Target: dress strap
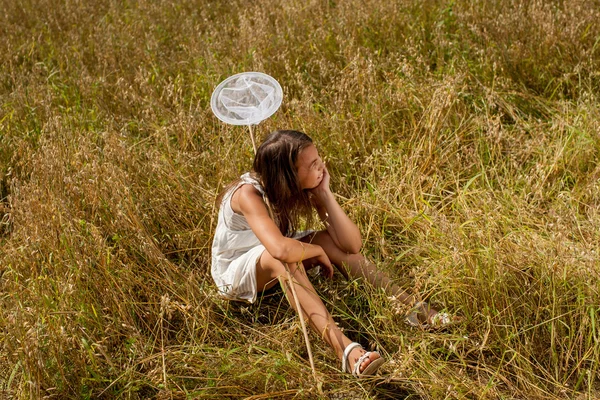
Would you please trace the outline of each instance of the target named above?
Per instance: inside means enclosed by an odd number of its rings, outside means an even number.
[[[243,184],[251,184],[260,192],[265,203],[270,216],[273,221],[277,221],[271,205],[262,186],[258,180],[251,175],[251,173],[245,173],[240,177],[241,181],[240,185]]]
[[[261,194],[264,199],[265,195],[265,192],[258,180],[253,177],[252,177],[250,173],[244,173],[240,178],[242,183],[249,184],[253,185]]]

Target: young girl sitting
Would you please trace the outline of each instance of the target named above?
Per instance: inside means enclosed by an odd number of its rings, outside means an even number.
[[[305,271],[319,264],[324,275],[332,278],[334,264],[345,277],[363,278],[375,286],[384,288],[388,293],[406,304],[414,304],[414,299],[393,283],[359,252],[362,244],[359,229],[349,218],[337,202],[329,187],[330,177],[327,169],[311,139],[302,132],[285,130],[271,133],[257,150],[251,173],[246,173],[228,187],[220,197],[220,207],[218,222],[212,247],[212,275],[220,292],[228,299],[255,302],[257,294],[275,286],[281,277],[287,277],[286,267],[290,272],[298,302],[312,329],[332,347],[341,361],[343,372],[349,372],[357,377],[374,374],[384,360],[376,351],[368,352],[345,336],[335,323],[308,279]],[[415,325],[439,325],[449,322],[446,314],[438,313],[422,301],[406,321]],[[320,231],[297,231],[302,218],[309,227],[313,221],[314,208],[327,229]],[[287,291],[288,300],[295,310],[297,304],[291,292]]]

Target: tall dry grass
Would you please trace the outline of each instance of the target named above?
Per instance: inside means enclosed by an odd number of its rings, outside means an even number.
[[[7,398],[484,398],[547,399],[600,397],[599,293],[600,113],[598,98],[600,86],[600,4],[597,0],[553,1],[275,1],[121,1],[31,0],[3,3],[0,15],[0,305],[0,392]],[[338,372],[338,361],[316,335],[311,335],[319,381],[313,381],[298,321],[279,292],[251,306],[220,301],[209,275],[210,246],[216,215],[214,200],[223,185],[250,167],[253,152],[246,130],[221,124],[209,112],[210,91],[227,75],[249,70],[268,72],[284,86],[283,108],[257,129],[259,137],[276,128],[298,128],[312,135],[327,160],[341,204],[362,229],[365,253],[402,284],[465,317],[465,323],[443,334],[410,330],[385,295],[361,282],[317,281],[318,290],[349,336],[367,346],[377,346],[389,360],[378,379],[359,381]]]

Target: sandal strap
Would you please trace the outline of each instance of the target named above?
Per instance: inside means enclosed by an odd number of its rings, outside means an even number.
[[[352,342],[345,348],[342,359],[342,372],[346,373],[349,372],[353,374],[355,373],[349,369],[348,357],[352,350],[357,347],[362,347],[359,343],[355,342]],[[364,355],[360,357],[362,358]]]
[[[411,311],[407,314],[405,318],[405,322],[409,325],[415,327],[420,327],[424,328],[424,327],[428,326],[428,321],[427,319],[428,311],[430,307],[428,303],[424,301],[421,301],[416,303],[411,307]],[[425,320],[424,322],[420,316],[425,316]]]
[[[435,327],[441,327],[447,325],[451,322],[451,318],[449,314],[447,313],[436,313],[431,319],[431,325]]]
[[[428,314],[431,307],[428,302],[424,301],[419,301],[421,302],[417,302],[413,307],[413,311],[414,310],[425,315],[426,318]]]
[[[359,358],[356,362],[353,369],[352,374],[353,376],[358,377],[361,375],[360,367],[364,360],[365,360],[369,357],[372,352],[368,351],[369,352],[366,352],[362,355]]]

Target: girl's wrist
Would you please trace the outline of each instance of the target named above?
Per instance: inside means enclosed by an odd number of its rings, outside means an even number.
[[[321,190],[317,192],[313,193],[316,199],[319,204],[323,205],[331,198],[333,198],[333,194],[329,188],[325,189],[327,190]]]

